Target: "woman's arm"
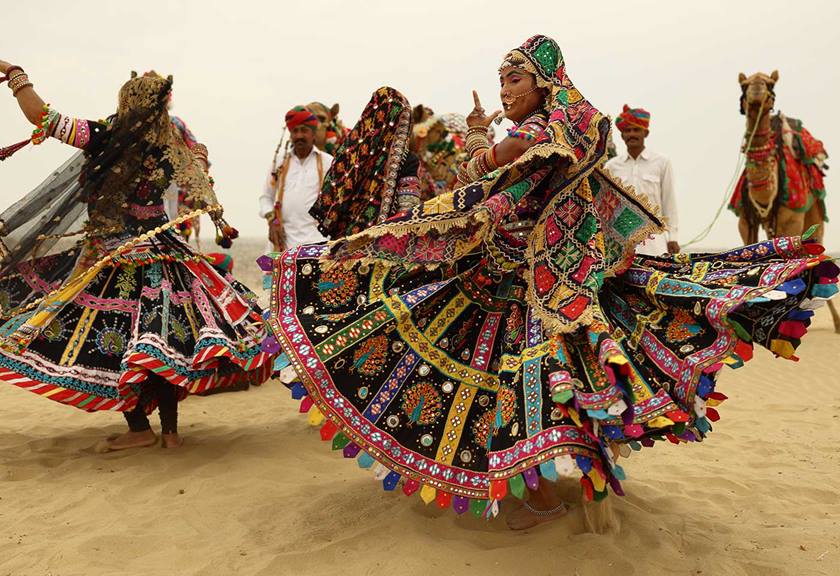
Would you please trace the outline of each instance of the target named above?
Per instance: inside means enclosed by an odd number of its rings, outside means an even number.
[[[49,108],[34,90],[31,83],[19,67],[13,66],[7,62],[0,60],[0,73],[9,76],[8,81],[21,109],[28,120],[38,128],[33,132],[32,143],[39,144],[49,137],[56,138],[64,143],[80,149],[86,149],[103,137],[107,130],[107,125],[101,122],[92,121],[63,115],[54,110]]]
[[[508,136],[500,143],[491,146],[487,145],[472,152],[471,158],[460,166],[457,175],[459,182],[463,185],[473,182],[496,169],[511,163],[524,153],[534,142],[530,140],[525,140]]]
[[[512,162],[518,158],[534,144],[533,140],[523,139],[509,136],[492,147],[494,159],[498,167],[504,166]]]
[[[13,66],[7,62],[0,60],[0,71],[4,76],[9,75],[8,81],[12,89],[17,85],[21,86],[14,89],[15,96],[22,111],[29,122],[36,126],[40,124],[42,111],[45,103],[35,91],[31,83],[27,81],[29,77],[23,78],[27,74],[21,69]],[[9,73],[9,69],[13,70]]]
[[[475,107],[467,117],[468,130],[465,147],[469,157],[468,161],[461,165],[458,172],[458,179],[461,184],[467,184],[496,169],[513,162],[533,145],[534,139],[523,133],[506,137],[500,142],[491,146],[487,134],[490,125],[501,112],[497,111],[487,116],[480,103],[477,93],[473,91]]]

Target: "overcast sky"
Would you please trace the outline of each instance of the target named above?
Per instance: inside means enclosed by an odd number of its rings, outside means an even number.
[[[374,89],[385,84],[401,90],[413,104],[424,103],[439,112],[469,112],[473,87],[479,91],[488,110],[498,107],[497,68],[504,53],[539,32],[554,37],[563,49],[569,75],[582,93],[601,111],[615,116],[624,103],[647,108],[653,114],[648,147],[670,157],[675,171],[681,226],[680,240],[686,242],[711,222],[735,170],[745,120],[738,112],[738,72],[780,70],[776,106],[790,116],[797,117],[840,158],[840,69],[836,61],[840,53],[840,1],[781,2],[776,0],[695,2],[606,0],[600,2],[419,0],[414,2],[326,0],[290,1],[209,0],[75,1],[40,0],[36,2],[4,2],[1,11],[0,58],[25,67],[42,98],[64,114],[100,119],[115,111],[117,91],[132,70],[174,74],[174,109],[209,148],[218,195],[230,222],[248,236],[263,235],[264,222],[257,215],[258,198],[281,130],[284,113],[293,105],[316,100],[341,103],[343,120],[352,125]],[[73,150],[53,140],[39,147],[30,147],[0,165],[0,208],[4,208],[47,176]],[[4,86],[0,91],[0,144],[5,145],[24,139],[31,129]],[[828,213],[837,215],[827,229],[826,244],[840,247],[840,175],[828,175]],[[739,244],[736,217],[725,211],[705,245],[718,247]]]

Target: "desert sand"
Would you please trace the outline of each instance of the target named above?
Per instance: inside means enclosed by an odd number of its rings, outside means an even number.
[[[579,503],[563,520],[522,533],[507,531],[503,516],[516,502],[505,502],[500,517],[489,522],[425,506],[419,497],[384,492],[369,472],[335,454],[298,412],[285,387],[273,381],[245,392],[191,398],[181,404],[180,421],[186,444],[180,450],[144,449],[100,455],[93,450],[100,439],[125,428],[119,413],[85,414],[8,385],[0,386],[0,576],[193,575],[381,575],[447,574],[598,575],[834,575],[840,573],[840,387],[838,383],[840,336],[833,333],[827,313],[820,309],[795,365],[761,350],[745,368],[723,373],[718,390],[728,395],[713,433],[701,444],[674,446],[664,442],[624,460],[626,497],[609,496],[616,523],[604,534],[586,533]],[[253,261],[263,244],[240,241],[235,250],[237,275],[256,288],[260,279]],[[572,480],[562,491],[577,501],[578,493]]]

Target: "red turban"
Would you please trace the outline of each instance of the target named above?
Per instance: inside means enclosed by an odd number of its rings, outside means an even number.
[[[316,116],[309,110],[303,106],[294,106],[285,116],[285,123],[289,130],[291,130],[298,126],[302,125],[310,127],[314,129],[318,127],[319,122]]]
[[[615,123],[618,129],[621,130],[632,127],[638,127],[646,130],[649,128],[650,120],[650,113],[642,108],[631,108],[625,104],[622,112],[616,119]]]

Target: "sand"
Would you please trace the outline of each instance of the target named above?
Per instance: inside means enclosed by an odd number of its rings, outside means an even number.
[[[801,575],[840,573],[840,394],[836,361],[840,337],[833,334],[827,314],[821,310],[801,351],[798,365],[761,352],[743,369],[724,372],[718,389],[731,397],[720,408],[723,417],[705,443],[693,445],[660,444],[624,460],[626,498],[610,496],[616,523],[607,534],[586,533],[579,504],[564,520],[523,533],[508,532],[502,518],[487,522],[424,506],[419,498],[384,492],[369,472],[333,453],[301,415],[285,388],[273,381],[246,392],[192,398],[181,404],[181,428],[187,442],[181,450],[146,449],[102,455],[92,450],[100,439],[125,427],[118,413],[86,414],[4,384],[0,393],[0,576],[195,575],[564,574],[585,576],[606,574]],[[247,264],[257,255],[261,243],[242,241],[236,249],[238,275],[254,284],[259,274]],[[576,495],[573,483],[563,493]]]

